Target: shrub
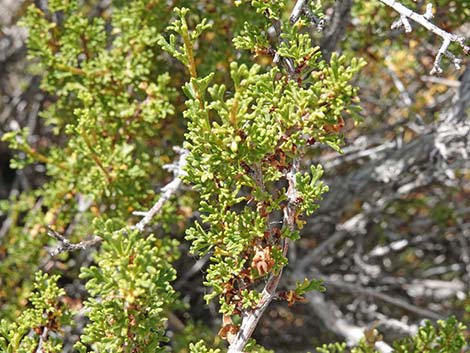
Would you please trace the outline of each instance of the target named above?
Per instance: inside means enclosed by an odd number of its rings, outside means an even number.
[[[2,136],[18,153],[10,165],[19,169],[36,162],[46,168],[47,182],[38,189],[26,191],[3,204],[2,209],[13,222],[3,241],[8,245],[0,263],[2,312],[0,346],[7,352],[59,352],[68,339],[63,333],[84,314],[88,318],[74,347],[80,352],[167,352],[169,343],[165,325],[173,310],[184,308],[184,302],[173,287],[177,272],[174,267],[182,248],[199,257],[210,257],[205,279],[207,304],[215,299],[223,321],[218,335],[229,342],[229,352],[266,350],[249,339],[260,317],[273,299],[284,299],[291,305],[305,300],[304,294],[312,290],[324,291],[320,280],[306,278],[282,293],[276,290],[286,264],[289,244],[298,240],[306,217],[312,215],[327,188],[321,180],[322,167],[303,163],[308,151],[322,144],[340,153],[344,119],[358,120],[359,101],[353,79],[364,65],[363,59],[333,53],[327,61],[308,33],[312,21],[320,23],[322,6],[313,6],[304,15],[289,19],[286,1],[243,1],[200,4],[183,1],[175,8],[154,0],[114,1],[112,7],[98,14],[91,6],[71,1],[50,1],[47,11],[32,5],[22,21],[29,31],[28,50],[33,63],[42,75],[41,88],[51,96],[41,116],[50,133],[47,140],[32,142],[28,128],[12,131]],[[456,352],[463,347],[462,327],[452,320],[439,323],[438,334],[430,324],[423,327],[415,338],[395,344],[398,352],[434,351]],[[220,352],[221,341],[213,340],[214,349],[199,339],[203,329],[185,333],[190,352]],[[65,284],[79,279],[86,281],[86,298],[59,288],[59,271]],[[371,342],[364,341],[353,352],[373,352]],[[343,345],[320,348],[323,352],[344,351]],[[193,189],[182,195],[183,182]],[[50,276],[38,271],[47,267],[54,274]],[[79,301],[71,315],[74,299]]]

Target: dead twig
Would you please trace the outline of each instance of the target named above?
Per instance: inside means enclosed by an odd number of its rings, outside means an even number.
[[[306,296],[311,307],[317,316],[325,325],[328,329],[343,337],[349,346],[356,346],[360,341],[371,328],[365,327],[357,326],[348,322],[341,311],[333,302],[325,300],[325,296],[323,294],[316,292],[309,292]],[[394,351],[387,343],[381,340],[379,340],[374,343],[375,348],[382,353],[390,353]]]
[[[465,38],[461,36],[447,32],[430,22],[433,16],[432,9],[432,4],[428,3],[424,14],[419,14],[408,8],[395,0],[380,0],[381,2],[390,7],[400,14],[400,18],[392,24],[392,29],[403,27],[407,33],[412,31],[412,28],[409,19],[411,19],[425,28],[429,31],[442,38],[443,42],[435,58],[434,64],[430,74],[432,75],[441,73],[442,69],[440,65],[442,57],[445,56],[450,59],[457,69],[460,69],[461,60],[448,50],[449,45],[453,42],[459,44],[465,54],[470,53],[470,47],[465,44]]]
[[[184,168],[186,164],[186,159],[188,155],[188,151],[183,149],[179,149],[180,154],[180,158],[175,164],[169,165],[166,168],[170,170],[174,173],[175,177],[172,181],[167,184],[161,189],[162,193],[159,199],[150,210],[144,213],[144,218],[133,227],[141,232],[142,232],[147,224],[148,224],[157,213],[159,213],[163,206],[180,187],[182,183],[181,177],[185,175]],[[139,213],[133,213],[141,215],[140,211]]]
[[[371,297],[372,298],[377,299],[403,309],[416,314],[425,318],[428,318],[436,320],[443,318],[443,315],[427,309],[421,308],[406,301],[398,297],[389,295],[371,288],[367,288],[356,284],[349,283],[339,280],[335,278],[333,279],[327,276],[317,275],[316,278],[322,279],[326,287],[333,287],[339,290],[345,290],[354,293]]]
[[[102,241],[102,238],[98,236],[94,236],[92,239],[79,242],[80,243],[72,243],[66,238],[62,235],[50,228],[48,228],[47,233],[49,236],[58,240],[59,244],[51,250],[49,252],[50,256],[53,257],[63,252],[70,251],[83,250],[93,245]]]

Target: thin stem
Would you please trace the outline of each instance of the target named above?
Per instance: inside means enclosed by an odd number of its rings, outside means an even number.
[[[102,70],[90,73],[91,72],[87,72],[82,69],[75,67],[59,63],[56,63],[55,66],[58,70],[64,71],[77,75],[81,76],[94,77],[101,77],[105,75],[108,71],[106,70]]]
[[[52,164],[52,161],[46,156],[37,151],[28,145],[27,146],[26,144],[22,146],[21,150],[32,158],[42,163],[47,164]]]
[[[162,208],[164,204],[179,188],[182,182],[181,178],[184,174],[184,167],[186,164],[186,158],[188,154],[188,151],[182,149],[180,159],[174,165],[170,165],[168,169],[174,169],[175,178],[162,189],[164,191],[157,202],[149,211],[144,213],[144,218],[139,223],[132,227],[134,229],[138,229],[139,231],[143,231],[145,227],[151,220]],[[60,242],[56,247],[49,251],[51,257],[53,257],[63,252],[70,251],[83,250],[103,240],[101,237],[95,235],[91,239],[82,241],[78,243],[72,243],[66,238],[49,227],[46,233],[51,237],[56,239]]]
[[[195,81],[197,78],[197,70],[194,55],[193,49],[193,45],[189,36],[189,31],[186,23],[183,19],[182,36],[183,42],[185,47],[188,59],[188,68],[191,78],[191,84],[195,93],[196,93],[196,97],[199,103],[199,108],[205,112],[205,119],[207,128],[210,128],[209,116],[208,115],[204,108],[203,92],[200,92],[199,88]]]
[[[59,63],[58,63],[55,65],[58,70],[65,71],[81,76],[85,76],[87,75],[86,72],[79,68],[74,67],[72,66],[66,65]]]
[[[82,136],[85,142],[91,153],[91,157],[96,164],[102,171],[108,182],[111,183],[113,180],[101,161],[92,144],[85,132],[84,133],[83,131]]]
[[[182,32],[182,36],[184,44],[187,54],[189,63],[188,68],[191,78],[197,78],[197,71],[194,56],[192,43],[189,37],[189,33],[188,29],[186,25],[183,25]]]
[[[21,151],[22,151],[32,158],[37,161],[48,165],[52,165],[55,164],[52,160],[43,154],[37,151],[33,148],[30,146],[26,144],[25,144],[20,147]],[[58,166],[62,169],[68,169],[68,166],[63,163],[59,163]]]

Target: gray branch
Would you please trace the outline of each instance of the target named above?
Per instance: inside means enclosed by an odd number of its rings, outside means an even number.
[[[186,165],[186,159],[188,155],[189,151],[182,149],[178,149],[180,156],[179,160],[174,164],[166,166],[170,170],[174,173],[175,178],[161,189],[162,193],[159,199],[148,212],[143,213],[144,216],[142,220],[133,227],[141,232],[142,232],[147,224],[151,221],[154,216],[160,212],[163,206],[180,187],[182,183],[182,178],[185,174],[184,169]],[[133,213],[141,215],[140,211],[139,213]]]
[[[82,241],[78,243],[72,243],[66,238],[52,229],[48,227],[47,233],[49,236],[59,241],[59,244],[51,250],[49,252],[50,256],[52,257],[56,256],[62,252],[71,251],[83,250],[93,245],[102,241],[102,238],[98,236],[93,236],[93,238],[89,240]]]
[[[403,26],[406,32],[411,32],[412,28],[408,20],[411,19],[425,28],[429,31],[442,38],[442,44],[435,58],[434,64],[430,74],[438,74],[442,72],[442,68],[440,67],[440,63],[443,56],[448,57],[459,70],[462,59],[458,58],[448,50],[449,45],[453,42],[457,43],[463,50],[466,55],[470,52],[470,47],[465,45],[465,38],[445,31],[429,21],[433,17],[432,10],[432,3],[427,4],[425,13],[421,15],[413,11],[395,0],[378,0],[392,8],[400,14],[400,19],[393,24],[392,25],[392,29],[398,28]]]
[[[291,14],[290,19],[291,24],[295,24],[300,18],[304,9],[305,5],[306,7],[308,3],[308,0],[297,0],[297,1],[293,9]]]
[[[424,309],[412,304],[401,298],[394,296],[392,296],[374,289],[343,281],[337,278],[332,278],[325,276],[317,275],[316,278],[322,279],[327,287],[328,288],[335,288],[338,290],[344,290],[352,293],[371,297],[416,314],[426,318],[435,319],[442,319],[443,315],[427,309]]]
[[[306,295],[311,308],[329,330],[343,337],[349,346],[356,346],[360,340],[364,338],[364,332],[369,328],[365,327],[361,327],[350,323],[345,319],[337,306],[330,301],[326,301],[323,294],[316,292],[311,292]],[[375,348],[382,353],[388,353],[393,352],[393,348],[383,341],[380,340],[375,343]]]
[[[314,216],[316,222],[309,222],[309,232],[316,234],[323,234],[327,228],[332,232],[331,225],[339,225],[344,214],[354,206],[354,202],[363,201],[377,205],[381,198],[385,203],[384,195],[394,198],[405,196],[419,187],[436,183],[452,185],[454,176],[453,170],[460,169],[470,169],[470,122],[467,111],[470,106],[470,68],[467,69],[461,79],[458,95],[456,93],[451,107],[442,113],[439,120],[436,124],[427,127],[411,141],[405,144],[397,140],[384,145],[365,149],[371,152],[367,162],[367,153],[353,151],[351,155],[338,156],[338,159],[346,163],[349,159],[359,158],[366,159],[359,169],[344,175],[335,175],[334,179],[326,180],[330,190],[325,196],[320,208]],[[335,168],[340,168],[341,164],[335,164]],[[326,170],[330,167],[327,163]]]
[[[188,151],[183,149],[178,149],[180,156],[179,160],[174,164],[168,165],[165,167],[174,173],[175,177],[173,180],[162,188],[162,193],[159,199],[149,211],[143,213],[143,219],[132,228],[136,229],[142,232],[147,224],[151,221],[154,216],[160,212],[165,202],[167,202],[170,198],[180,187],[182,183],[181,177],[184,175],[184,168],[186,164],[186,158],[188,154]],[[70,251],[83,250],[93,245],[102,241],[101,237],[95,235],[89,240],[82,241],[78,243],[71,243],[67,238],[48,227],[48,235],[58,240],[59,243],[56,247],[49,251],[50,256],[54,257],[63,252]],[[138,211],[133,214],[140,214]]]
[[[338,45],[344,37],[345,32],[348,25],[350,21],[352,5],[353,5],[353,0],[344,0],[340,1],[336,1],[334,7],[334,12],[331,18],[325,31],[325,35],[321,42],[320,47],[325,58],[329,59],[331,55],[334,51],[338,50]]]

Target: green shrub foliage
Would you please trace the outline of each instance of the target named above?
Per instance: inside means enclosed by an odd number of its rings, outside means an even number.
[[[3,137],[18,153],[10,165],[20,169],[32,164],[44,166],[48,181],[40,188],[22,193],[1,204],[1,210],[12,222],[0,248],[1,351],[12,352],[61,352],[64,326],[71,325],[75,316],[86,314],[88,321],[75,347],[79,352],[167,352],[170,345],[165,324],[173,309],[183,307],[172,285],[177,276],[173,265],[180,255],[181,243],[189,242],[190,252],[198,256],[210,255],[210,264],[205,275],[206,301],[215,300],[225,321],[219,335],[226,338],[237,331],[242,316],[254,310],[260,302],[265,281],[279,277],[287,263],[288,242],[299,240],[299,232],[328,187],[321,182],[322,167],[303,165],[303,155],[320,143],[340,152],[342,119],[357,119],[358,99],[352,80],[364,64],[363,60],[335,54],[326,62],[308,34],[308,18],[293,24],[288,20],[291,4],[285,1],[181,2],[174,9],[162,0],[113,1],[112,7],[99,13],[89,4],[51,0],[46,11],[31,5],[22,21],[29,31],[28,47],[32,68],[42,75],[42,90],[51,97],[40,114],[51,136],[43,141],[33,141],[27,128],[11,131]],[[52,260],[46,249],[57,246],[57,241],[47,235],[47,227],[76,243],[96,236],[101,241],[84,250],[87,259],[68,253],[59,254],[53,271],[85,281],[88,296],[82,309],[67,309],[66,292],[58,287],[58,276],[37,272]],[[454,321],[440,322],[437,330],[429,324],[421,328],[416,338],[396,343],[397,352],[457,352],[462,346],[462,328]],[[139,220],[134,211],[147,211],[160,197],[158,190],[173,178],[163,167],[178,158],[172,147],[180,145],[188,152],[183,180],[194,190],[169,200],[143,232],[134,226]],[[188,332],[184,352],[215,353],[223,351],[223,344],[199,339],[200,329]],[[301,300],[308,290],[324,290],[319,280],[307,279],[285,295],[290,304]],[[321,347],[321,352],[344,352],[343,345]],[[268,352],[251,340],[246,351]],[[312,13],[321,18],[321,5],[312,4]],[[201,217],[189,225],[189,216],[196,210]],[[366,342],[352,352],[369,352]],[[272,37],[271,26],[281,31]]]
[[[228,94],[225,84],[210,84],[213,74],[198,78],[193,55],[194,42],[208,26],[203,21],[190,32],[185,17],[189,9],[176,10],[178,17],[168,28],[180,36],[183,45],[178,45],[174,33],[167,40],[162,36],[159,41],[163,48],[186,66],[191,77],[183,89],[188,98],[185,116],[188,120],[185,148],[190,151],[186,178],[200,194],[201,221],[187,231],[187,239],[192,241],[191,251],[201,255],[211,252],[211,264],[207,272],[206,283],[213,290],[205,299],[219,298],[222,313],[230,315],[255,307],[261,295],[255,284],[262,278],[273,273],[279,273],[287,261],[282,247],[288,239],[298,240],[298,228],[302,227],[301,215],[310,214],[318,207],[315,203],[327,189],[319,180],[322,173],[321,167],[312,166],[307,172],[300,170],[298,164],[306,149],[316,141],[327,143],[339,150],[339,136],[324,128],[328,124],[336,124],[345,110],[357,100],[356,92],[349,82],[362,63],[355,60],[346,66],[344,57],[333,56],[329,65],[322,61],[318,49],[312,47],[307,35],[290,36],[283,47],[283,56],[292,58],[297,72],[285,72],[275,67],[263,72],[258,64],[249,66],[232,62],[229,67],[233,90]],[[308,71],[307,78],[300,84],[290,76],[301,78],[304,69]],[[290,213],[279,222],[278,214]],[[284,26],[293,32],[287,21]]]
[[[465,331],[466,327],[460,323],[453,317],[446,320],[438,320],[437,325],[433,325],[428,321],[420,328],[415,336],[396,341],[393,346],[394,352],[401,353],[436,353],[440,352],[453,353],[463,352],[466,346]],[[369,333],[365,335],[365,339],[361,340],[357,347],[347,350],[345,344],[330,344],[317,348],[318,352],[323,353],[344,353],[348,352],[355,353],[380,353],[375,348],[375,343],[382,337],[371,329]]]
[[[60,276],[56,275],[50,276],[39,271],[35,275],[34,290],[31,294],[29,300],[31,306],[23,311],[19,316],[15,322],[9,322],[5,320],[0,320],[0,348],[2,352],[32,352],[41,349],[47,352],[59,352],[62,347],[60,336],[63,325],[70,324],[70,312],[65,304],[61,299],[64,295],[65,291],[57,286],[57,282]],[[48,337],[54,337],[49,340]]]

